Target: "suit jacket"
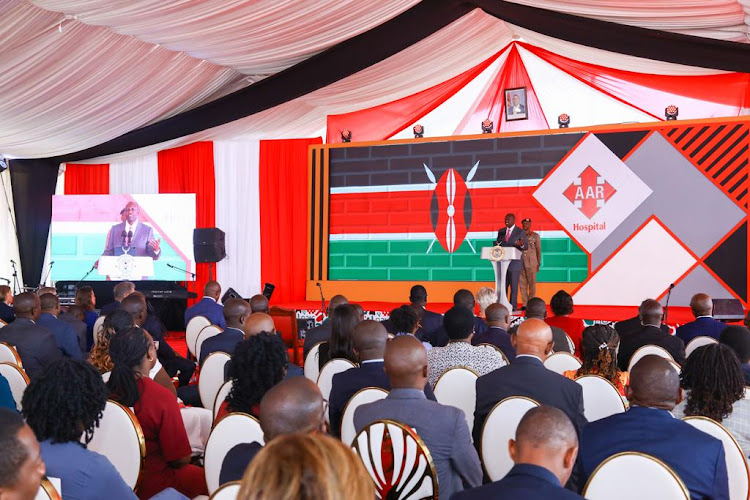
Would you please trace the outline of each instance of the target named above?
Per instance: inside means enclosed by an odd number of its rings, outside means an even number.
[[[186,327],[191,319],[197,316],[203,316],[210,320],[213,325],[220,326],[222,329],[227,327],[223,313],[223,307],[210,297],[203,297],[202,299],[187,309],[184,314],[185,323]]]
[[[62,321],[72,326],[77,338],[82,352],[86,352],[86,337],[87,329],[86,324],[82,321],[78,320],[74,315],[66,313],[62,313],[58,316],[58,320]]]
[[[0,319],[6,323],[11,323],[15,318],[14,308],[3,302],[0,302]]]
[[[700,336],[708,336],[718,340],[720,334],[728,325],[710,317],[699,317],[694,321],[678,327],[676,331],[676,336],[681,339],[686,346],[693,338]]]
[[[724,500],[729,498],[727,472],[723,447],[720,441],[674,417],[666,410],[635,406],[626,412],[618,414],[590,423],[584,431],[580,443],[579,456],[581,460],[585,477],[589,476],[599,464],[609,456],[625,451],[635,451],[652,455],[662,460],[674,470],[687,486],[693,499],[703,499]]]
[[[424,309],[423,316],[421,320],[421,327],[424,332],[428,333],[438,329],[438,328],[442,327],[443,315]]]
[[[237,344],[244,339],[244,335],[243,331],[232,327],[228,327],[224,331],[217,335],[206,339],[201,346],[201,352],[199,364],[201,367],[206,359],[211,353],[222,351],[232,355]]]
[[[253,459],[262,449],[262,445],[256,441],[251,443],[241,443],[230,449],[223,460],[220,472],[219,484],[222,485],[228,482],[241,480],[246,470]]]
[[[103,306],[100,311],[100,316],[105,316],[112,312],[116,311],[116,310],[120,309],[122,303],[116,300],[112,302]]]
[[[553,352],[566,352],[574,354],[570,349],[565,331],[559,327],[548,325],[551,329],[553,334]],[[516,334],[520,324],[518,324],[510,328],[509,332],[510,336]]]
[[[311,348],[315,346],[317,343],[326,342],[330,339],[331,329],[331,322],[327,318],[322,324],[311,329],[306,332],[303,348],[303,357],[306,358]]]
[[[469,487],[480,486],[482,479],[482,470],[477,453],[472,445],[464,413],[459,409],[427,400],[422,391],[415,389],[393,389],[385,399],[361,406],[355,411],[354,420],[356,431],[360,432],[366,425],[381,419],[392,419],[414,428],[430,452],[436,468],[441,498],[449,498],[453,493],[463,490],[465,484]]]
[[[75,360],[82,360],[82,353],[78,339],[72,325],[59,320],[53,315],[49,313],[42,313],[36,323],[47,328],[55,335],[56,344],[62,355]]]
[[[621,341],[625,338],[637,332],[643,328],[643,325],[639,316],[637,316],[632,318],[618,322],[614,326],[615,329],[620,337]],[[671,335],[671,331],[667,325],[663,324],[659,328],[666,334]]]
[[[419,340],[427,341],[434,347],[443,347],[447,345],[450,339],[445,329],[442,325],[434,331],[425,334],[424,338]],[[482,318],[475,316],[474,321],[475,326],[474,331],[474,336],[487,332],[488,328],[489,328]]]
[[[621,341],[618,356],[618,366],[623,371],[627,371],[628,365],[631,358],[637,349],[645,345],[653,344],[664,348],[670,353],[676,362],[682,365],[686,359],[683,341],[675,336],[664,334],[659,327],[648,325],[642,327],[641,330],[627,337]]]
[[[40,375],[48,365],[62,358],[61,354],[57,346],[54,334],[48,329],[27,318],[17,318],[14,322],[0,329],[0,342],[6,342],[15,347],[20,357],[25,371],[32,380]]]
[[[522,251],[528,249],[528,242],[526,234],[524,230],[518,226],[514,226],[513,230],[507,243],[505,239],[507,228],[505,227],[501,228],[498,232],[496,243],[503,247],[512,247],[517,248]],[[523,263],[521,258],[510,261],[508,270],[519,271],[523,269]],[[521,246],[516,246],[516,243],[520,238],[523,242]]]
[[[152,227],[139,220],[135,232],[130,243],[130,249],[128,253],[134,257],[141,256],[151,257],[156,261],[162,252],[156,253],[149,244],[149,241],[154,239],[154,235]],[[108,233],[104,252],[102,256],[109,256],[120,255],[122,250],[123,242],[122,234],[126,227],[126,223],[122,222],[112,226]]]
[[[560,484],[558,478],[550,471],[540,466],[529,464],[517,464],[499,481],[485,485],[481,487],[463,491],[452,496],[450,500],[493,500],[497,499],[518,500],[572,500],[584,498],[579,495],[563,488]]]
[[[341,423],[345,406],[356,392],[367,387],[378,387],[390,391],[391,387],[390,381],[384,370],[384,361],[379,361],[366,362],[358,367],[349,369],[341,373],[334,375],[329,396],[329,411],[330,431],[333,436],[340,437]],[[425,396],[432,401],[437,401],[429,383],[427,383],[424,390]]]
[[[511,363],[515,359],[516,351],[512,345],[510,339],[510,334],[504,329],[497,327],[489,327],[487,331],[479,334],[475,334],[472,340],[472,344],[475,345],[486,343],[494,345],[501,349]]]

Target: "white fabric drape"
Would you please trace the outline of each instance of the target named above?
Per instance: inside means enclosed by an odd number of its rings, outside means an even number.
[[[259,141],[216,141],[214,145],[215,196],[216,204],[215,222],[217,226],[225,232],[226,236],[225,244],[227,257],[217,264],[217,279],[224,290],[230,287],[234,288],[240,295],[246,298],[261,292],[260,219],[259,190]]]
[[[18,282],[23,285],[23,278],[20,265],[20,258],[17,241],[15,226],[15,214],[12,199],[10,170],[6,170],[0,174],[0,241],[4,242],[0,246],[0,285],[9,285],[13,290],[13,268],[10,262],[11,259],[17,263],[18,275]]]
[[[149,154],[130,158],[126,158],[109,163],[109,188],[110,194],[157,194],[159,185],[158,180],[158,158],[157,154]]]

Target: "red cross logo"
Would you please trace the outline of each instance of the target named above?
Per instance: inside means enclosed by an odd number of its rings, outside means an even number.
[[[571,201],[580,211],[590,219],[595,215],[617,191],[595,170],[589,165],[573,182],[563,193],[565,197]]]

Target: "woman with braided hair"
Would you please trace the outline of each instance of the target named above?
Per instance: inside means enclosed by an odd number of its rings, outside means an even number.
[[[190,464],[191,448],[175,395],[149,378],[149,372],[156,364],[156,352],[154,343],[146,331],[137,326],[119,332],[110,339],[110,356],[114,366],[107,384],[111,398],[126,406],[133,408],[144,434],[146,445],[146,455],[142,479],[138,491],[139,498],[148,499],[166,488],[172,487],[190,498],[208,493],[203,469]]]
[[[24,393],[22,401],[24,417],[40,442],[41,452],[48,476],[61,479],[63,497],[87,500],[98,500],[104,498],[115,500],[137,498],[132,490],[105,456],[86,449],[100,420],[107,401],[107,389],[100,374],[90,365],[84,362],[63,358],[45,368],[41,376],[33,380]]]
[[[607,325],[601,324],[595,324],[584,329],[581,342],[582,355],[583,359],[581,369],[565,371],[563,375],[571,379],[575,379],[584,375],[598,375],[610,381],[618,390],[621,396],[625,396],[625,387],[629,381],[629,373],[618,370],[617,363],[617,350],[620,339],[615,329]]]

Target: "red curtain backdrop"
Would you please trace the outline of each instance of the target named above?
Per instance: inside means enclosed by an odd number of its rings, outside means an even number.
[[[261,254],[261,281],[274,284],[276,288],[272,298],[274,303],[285,303],[305,301],[306,265],[308,241],[308,146],[323,143],[321,138],[308,139],[270,140],[260,142],[259,176]]]
[[[198,228],[215,227],[215,184],[213,146],[213,142],[198,142],[181,147],[158,152],[158,169],[159,193],[196,193],[196,222]],[[209,278],[209,266],[206,262],[197,264],[195,289],[200,299],[204,287]],[[213,278],[216,279],[216,266],[213,265]]]
[[[69,195],[109,194],[109,164],[66,164],[65,177],[64,194]]]

